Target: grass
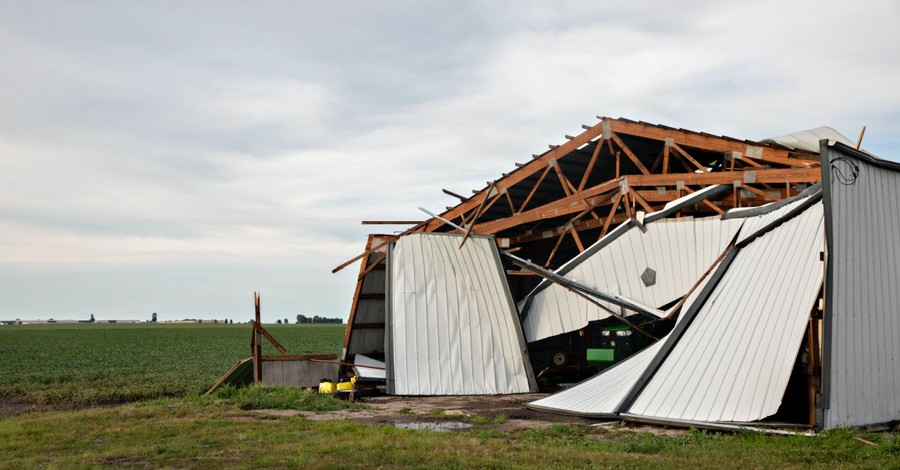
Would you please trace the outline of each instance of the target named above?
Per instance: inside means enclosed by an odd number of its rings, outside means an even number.
[[[275,387],[253,386],[238,388],[227,386],[202,399],[207,400],[216,400],[230,403],[240,409],[248,410],[255,409],[287,409],[319,412],[339,410],[355,410],[362,409],[365,405],[345,401],[326,395],[303,389],[290,387]]]
[[[250,325],[198,324],[86,324],[58,325],[20,325],[0,327],[0,399],[42,404],[90,405],[182,396],[206,390],[238,360],[250,356],[249,344],[251,332]],[[345,325],[266,325],[267,329],[293,354],[340,353]],[[268,342],[264,342],[264,354],[278,354]]]
[[[223,399],[160,400],[109,408],[44,412],[12,417],[0,417],[0,455],[4,455],[3,467],[48,467],[134,466],[190,468],[287,468],[577,468],[592,467],[663,468],[897,468],[900,463],[900,440],[856,430],[835,430],[816,437],[787,437],[752,434],[711,434],[695,431],[669,436],[623,430],[616,431],[562,424],[510,433],[481,427],[469,432],[443,433],[408,430],[343,421],[314,421],[299,417],[275,417],[242,410],[239,401]],[[854,439],[856,435],[876,443],[871,447]]]
[[[562,424],[505,432],[506,414],[461,416],[439,410],[423,414],[423,419],[461,419],[474,425],[469,431],[445,433],[407,430],[340,420],[326,421],[258,413],[256,409],[283,409],[319,412],[346,410],[351,413],[365,407],[294,388],[225,388],[205,398],[198,395],[238,359],[248,356],[250,329],[247,325],[95,325],[2,326],[0,335],[0,398],[40,403],[81,405],[145,400],[121,406],[60,411],[29,412],[16,416],[0,414],[0,467],[112,467],[271,468],[582,468],[587,467],[674,468],[900,468],[900,437],[839,428],[815,437],[680,432],[669,435]],[[343,325],[266,326],[293,353],[338,353],[343,335]],[[276,353],[267,344],[265,354]],[[413,414],[409,407],[398,414]]]

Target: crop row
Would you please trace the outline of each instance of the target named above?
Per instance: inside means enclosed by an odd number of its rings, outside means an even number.
[[[62,325],[4,326],[0,330],[0,400],[58,404],[69,403],[77,405],[120,402],[163,397],[180,396],[205,390],[237,361],[250,356],[250,327],[245,325],[202,324],[92,324],[88,325]],[[293,354],[339,353],[342,342],[345,325],[271,325],[266,328]],[[277,354],[274,348],[265,342],[263,354]]]

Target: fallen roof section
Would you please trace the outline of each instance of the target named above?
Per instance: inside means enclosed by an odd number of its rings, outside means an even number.
[[[717,194],[729,187],[720,185],[683,197],[658,213],[648,214],[642,227],[629,220],[559,269],[556,273],[598,290],[613,291],[641,303],[659,308],[684,296],[700,279],[733,239],[743,220],[721,220],[717,217],[697,219],[690,217],[671,219],[662,218]],[[523,328],[528,343],[584,328],[590,321],[603,320],[611,315],[602,308],[591,304],[583,298],[573,295],[560,285],[543,282],[527,297],[522,310]],[[607,302],[604,306],[610,310],[617,307]]]
[[[822,205],[816,204],[740,249],[712,291],[685,313],[686,318],[670,337],[667,346],[656,356],[663,359],[655,370],[648,369],[646,384],[639,384],[630,392],[636,396],[632,403],[624,402],[622,411],[645,416],[717,422],[746,422],[759,420],[775,413],[780,404],[805,331],[806,324],[821,288],[824,273],[819,254],[825,248]]]
[[[805,325],[822,285],[822,264],[819,255],[824,246],[823,211],[819,195],[807,195],[794,201],[788,212],[760,227],[728,254],[699,292],[691,296],[673,331],[665,338],[632,357],[573,388],[528,405],[533,408],[594,416],[633,415],[658,419],[721,422],[745,422],[758,420],[775,413],[780,403],[802,339]],[[756,215],[765,219],[768,214]]]

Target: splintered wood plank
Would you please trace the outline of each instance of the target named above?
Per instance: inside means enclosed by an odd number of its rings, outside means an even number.
[[[488,191],[485,193],[481,203],[467,227],[464,235],[459,247],[461,249],[471,234],[473,228],[475,223],[480,215],[485,211],[486,211],[485,204],[488,199],[491,195],[491,193],[495,188],[496,182],[492,182],[489,186]],[[495,199],[499,198],[500,194],[498,193]]]

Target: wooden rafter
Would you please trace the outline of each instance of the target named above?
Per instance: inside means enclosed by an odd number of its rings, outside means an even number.
[[[816,155],[810,153],[801,158],[795,158],[790,156],[792,152],[786,150],[765,146],[761,144],[722,137],[718,137],[677,129],[666,128],[618,119],[606,119],[612,132],[627,134],[660,141],[671,138],[682,147],[696,148],[720,153],[729,152],[742,152],[747,159],[747,151],[748,147],[756,148],[760,155],[756,160],[795,167],[811,167],[820,165]]]
[[[538,180],[529,193],[519,208],[515,213],[521,213],[527,205],[543,181],[550,169],[551,168],[548,166],[544,168],[544,169]]]
[[[640,160],[630,149],[622,140],[617,134],[613,133],[611,137],[614,142],[624,151],[626,155],[638,168],[643,174],[650,174],[650,172],[643,164]]]
[[[677,152],[684,158],[703,172],[708,172],[708,169],[701,164],[695,159],[687,152],[677,144],[673,143],[672,148]]]
[[[654,211],[653,207],[648,204],[638,193],[638,192],[631,188],[629,188],[629,193],[632,197],[636,201],[642,206],[647,213],[653,212]]]
[[[616,196],[615,200],[614,200],[609,213],[605,221],[599,238],[603,238],[606,234],[612,222],[619,205],[624,194],[620,191]]]
[[[459,247],[460,249],[464,245],[466,241],[469,237],[471,233],[475,223],[480,215],[487,210],[485,204],[490,196],[495,187],[496,182],[492,182],[489,186],[488,191],[486,192],[482,201],[475,213],[472,219],[468,224],[464,235]],[[495,201],[499,198],[500,194],[493,200]]]
[[[549,151],[521,167],[507,176],[497,181],[497,188],[500,190],[509,188],[523,181],[548,165],[550,160],[559,159],[571,153],[601,135],[604,122],[599,122],[572,139],[559,146],[554,147]],[[470,199],[441,215],[450,221],[458,217],[461,213],[469,210],[477,204]],[[425,231],[432,231],[444,225],[442,220],[434,219],[424,226]]]
[[[716,212],[720,214],[724,214],[725,212],[724,210],[713,203],[707,199],[703,199],[701,202],[708,207],[712,209]],[[684,189],[689,195],[695,192],[695,191],[685,186]]]
[[[576,192],[581,192],[584,188],[595,165],[598,158],[604,142],[604,138],[602,136],[597,142],[594,151],[587,167],[583,175]]]
[[[780,199],[780,190],[779,192],[779,196],[774,195],[758,189],[750,185],[742,185],[740,189],[744,189],[761,196],[765,199],[769,200],[776,201]]]

